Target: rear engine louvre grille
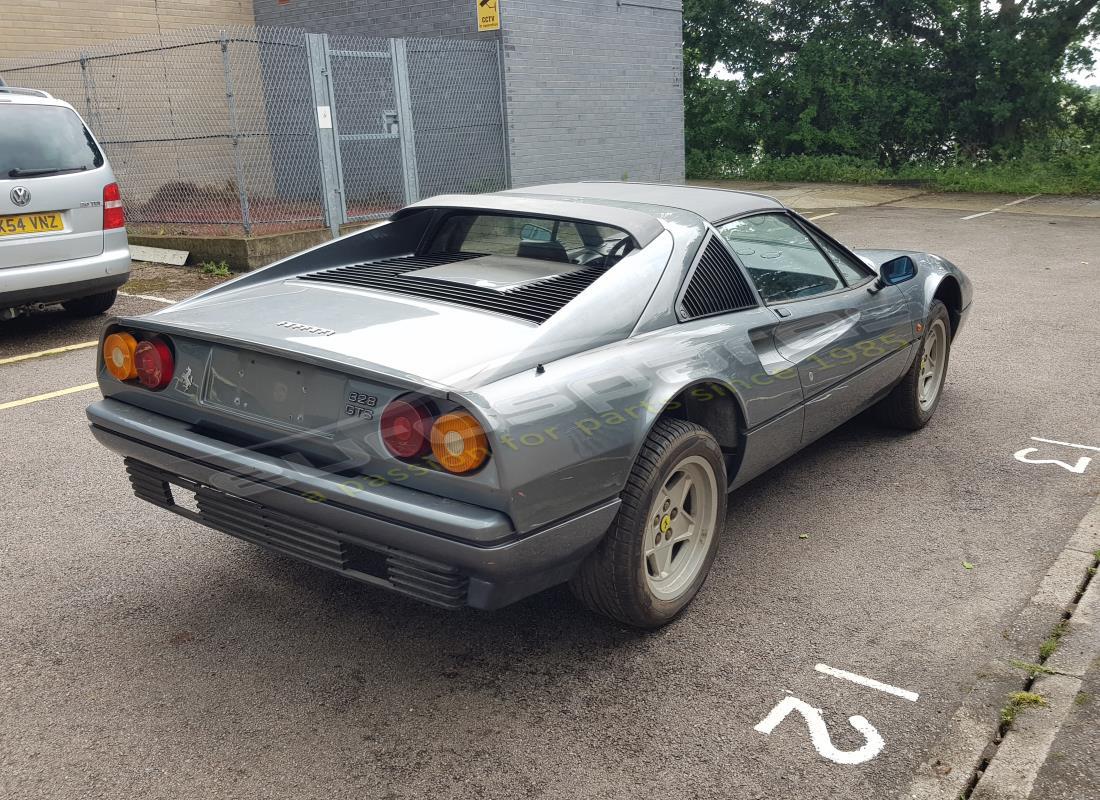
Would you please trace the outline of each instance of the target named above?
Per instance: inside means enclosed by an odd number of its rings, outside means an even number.
[[[546,321],[596,280],[606,269],[602,266],[579,267],[571,272],[542,279],[513,288],[499,291],[489,288],[406,274],[415,270],[481,257],[485,254],[463,253],[441,253],[394,258],[328,269],[299,276],[301,280],[347,285],[414,296],[504,314],[540,324]]]
[[[687,318],[693,319],[757,306],[750,288],[743,274],[730,254],[718,239],[713,236],[708,242],[691,277],[682,300],[682,307]]]
[[[383,545],[352,542],[335,530],[175,476],[142,462],[127,458],[125,464],[136,496],[235,537],[369,584],[380,586],[440,607],[459,608],[465,605],[469,579],[455,568]],[[198,513],[192,512],[176,504],[171,483],[194,492]]]

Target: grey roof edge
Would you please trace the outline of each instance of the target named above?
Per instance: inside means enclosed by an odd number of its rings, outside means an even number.
[[[421,210],[436,208],[502,212],[567,219],[611,226],[627,231],[643,248],[650,243],[666,229],[658,218],[643,211],[602,204],[598,200],[592,203],[513,194],[498,193],[471,195],[460,194],[435,196],[419,201],[396,212],[390,219],[399,219]]]
[[[783,201],[758,191],[750,191],[746,189],[728,189],[721,186],[701,186],[697,184],[664,184],[654,183],[649,180],[638,180],[638,182],[627,182],[635,183],[639,186],[674,186],[684,189],[697,189],[701,191],[722,191],[729,195],[745,195],[749,197],[758,197],[763,200],[771,200],[776,205],[784,208]],[[582,180],[581,184],[610,184],[623,183],[618,180]]]
[[[757,211],[786,208],[784,204],[775,198],[761,193],[714,187],[667,183],[604,181],[575,181],[535,185],[507,190],[502,194],[538,194],[544,196],[567,196],[586,199],[596,203],[613,198],[607,194],[598,194],[591,191],[592,187],[606,187],[613,191],[614,199],[630,202],[639,206],[647,205],[678,209],[692,213],[712,223],[737,215]],[[684,202],[690,197],[697,202]]]

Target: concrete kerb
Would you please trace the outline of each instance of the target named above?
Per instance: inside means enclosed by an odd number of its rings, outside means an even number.
[[[1082,679],[1090,669],[1100,669],[1100,581],[1091,580],[1069,618],[1067,629],[1055,651],[1043,666],[1052,673],[1039,675],[1030,690],[1044,698],[1045,706],[1029,709],[1019,714],[972,793],[973,800],[1025,800],[1029,797],[1039,771],[1048,757],[1058,732],[1067,720],[1083,683]],[[1095,568],[1098,559],[1090,552],[1091,566]],[[1100,528],[1100,524],[1094,519],[1094,526]]]
[[[330,240],[331,236],[327,229],[312,229],[250,237],[240,236],[206,236],[129,234],[129,242],[134,245],[189,251],[188,264],[207,262],[224,262],[235,272],[242,272],[256,269]],[[340,234],[345,234],[378,224],[378,221],[342,226]]]
[[[1085,516],[1013,625],[1010,634],[1014,659],[992,661],[949,722],[927,759],[919,767],[906,795],[913,800],[954,800],[964,796],[979,800],[1025,800],[1057,734],[1068,715],[1084,674],[1100,655],[1100,581],[1091,580],[1081,599],[1077,594],[1097,563],[1096,553],[1100,548],[1100,501]],[[1031,663],[1038,661],[1037,644],[1070,613],[1067,632],[1029,690],[1044,696],[1047,706],[1022,710],[1002,740],[999,711],[1008,701],[1009,693],[1021,690],[1025,677],[1009,660]]]

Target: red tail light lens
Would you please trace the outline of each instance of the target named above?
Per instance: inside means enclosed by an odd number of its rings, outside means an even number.
[[[164,341],[157,339],[139,341],[134,354],[134,361],[137,377],[141,384],[147,388],[155,390],[163,389],[172,381],[174,367],[174,362],[171,350]]]
[[[381,433],[383,442],[390,453],[399,458],[410,459],[425,455],[430,449],[430,433],[433,415],[426,401],[397,398],[388,404],[381,417]]]
[[[103,230],[122,228],[125,224],[125,213],[118,184],[110,183],[103,188]]]

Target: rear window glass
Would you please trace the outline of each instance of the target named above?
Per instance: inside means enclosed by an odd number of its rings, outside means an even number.
[[[102,166],[104,162],[102,153],[77,115],[69,109],[55,106],[11,105],[0,104],[0,177],[15,178],[22,176],[31,177],[37,174],[48,174],[60,171],[92,169]]]
[[[452,214],[443,221],[432,241],[428,252],[463,252],[502,256],[515,256],[582,265],[615,263],[633,249],[633,243],[626,231],[605,225],[560,219],[494,214]]]

